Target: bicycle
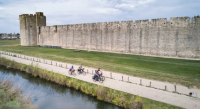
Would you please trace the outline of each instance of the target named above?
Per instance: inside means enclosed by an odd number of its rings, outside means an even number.
[[[106,79],[105,78],[102,74],[102,72],[98,77],[94,78],[94,75],[92,78],[94,82],[99,81],[100,83],[104,83],[102,82]]]
[[[85,77],[86,73],[84,70],[84,69],[85,68],[81,69],[81,71],[77,70],[78,72],[76,73],[81,74],[82,73]]]
[[[69,75],[77,76],[76,75],[75,70],[73,70],[72,74],[70,70],[68,71]]]

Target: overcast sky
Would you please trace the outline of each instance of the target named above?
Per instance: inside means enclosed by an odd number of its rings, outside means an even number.
[[[47,18],[47,26],[54,25],[76,24],[83,23],[106,22],[113,21],[140,20],[144,19],[165,18],[170,19],[170,17],[180,17],[187,16],[191,17],[196,16],[200,14],[200,0],[0,0],[0,33],[17,33],[20,31],[19,26],[19,14],[35,14],[35,6],[37,12],[44,12],[44,14]]]

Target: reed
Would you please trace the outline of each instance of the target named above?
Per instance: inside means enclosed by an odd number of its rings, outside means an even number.
[[[8,81],[0,81],[0,109],[37,109],[37,106],[35,105],[30,104],[30,100],[25,100],[21,93],[21,90],[17,87],[13,87],[13,85],[12,81],[6,80]]]
[[[152,104],[152,103],[159,104],[160,108],[170,107],[174,109],[179,109],[179,107],[174,106],[159,102],[145,98],[141,98],[138,96],[124,92],[119,91],[102,86],[76,79],[59,74],[51,71],[47,71],[43,69],[41,69],[36,65],[37,66],[31,65],[26,65],[9,60],[2,57],[0,57],[0,65],[8,66],[11,68],[20,69],[18,70],[24,71],[34,76],[35,77],[39,77],[59,84],[60,85],[71,87],[77,90],[79,90],[87,94],[95,97],[100,100],[114,104],[118,106],[123,107],[129,109],[139,109],[146,108],[144,109],[158,108],[157,106],[153,105]],[[145,102],[142,101],[144,100]]]

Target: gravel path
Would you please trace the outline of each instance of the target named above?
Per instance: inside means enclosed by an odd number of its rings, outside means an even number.
[[[103,84],[101,84],[98,82],[93,82],[91,73],[86,75],[87,76],[79,75],[75,76],[77,77],[70,76],[77,79],[78,79],[96,84],[99,84],[104,86],[107,87],[121,91],[129,93],[154,100],[177,106],[184,108],[191,109],[200,109],[200,99],[198,98],[189,97],[185,95],[181,95],[179,94],[173,93],[166,91],[156,89],[143,86],[126,82],[120,81],[119,82],[120,78],[122,79],[121,74],[118,74],[112,75],[119,79],[112,79],[106,78],[106,79]],[[34,65],[38,64],[39,67],[43,69],[45,69],[49,71],[53,71],[64,75],[69,76],[67,72],[68,72],[68,68],[67,70],[66,67],[70,67],[72,65],[64,63],[66,64],[56,62],[52,62],[49,60],[40,59],[36,58],[32,61],[34,59],[30,57],[28,58],[32,60],[29,60],[11,56],[5,55],[2,54],[2,57],[6,57],[7,58],[23,64],[30,65],[32,62]],[[109,75],[111,74],[107,73],[103,72],[103,75]],[[88,68],[87,70],[91,70],[87,72],[93,72],[93,70]],[[124,75],[123,80],[126,81],[127,81]],[[41,62],[44,62],[48,64],[40,63]],[[35,62],[36,60],[39,61],[41,61],[39,62]],[[131,80],[129,77],[129,81],[131,81]],[[144,83],[142,82],[142,84],[146,84]],[[26,55],[25,58],[27,57]]]

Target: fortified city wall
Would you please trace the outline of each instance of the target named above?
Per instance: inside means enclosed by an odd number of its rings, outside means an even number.
[[[63,48],[74,49],[91,50],[111,52],[127,53],[136,54],[142,54],[162,56],[179,57],[196,58],[200,58],[200,20],[199,16],[190,19],[189,17],[171,17],[169,23],[166,18],[152,19],[150,23],[149,20],[136,20],[135,22],[131,21],[113,22],[102,22],[96,23],[78,24],[66,25],[46,26],[46,16],[45,19],[45,26],[37,26],[37,35],[33,34],[31,36],[25,35],[21,33],[21,40],[23,37],[22,45],[30,46],[39,45],[43,46],[44,45],[60,46]],[[20,32],[24,30],[21,29],[20,27]],[[20,21],[20,26],[21,28],[21,19]],[[32,32],[28,32],[27,34]]]

